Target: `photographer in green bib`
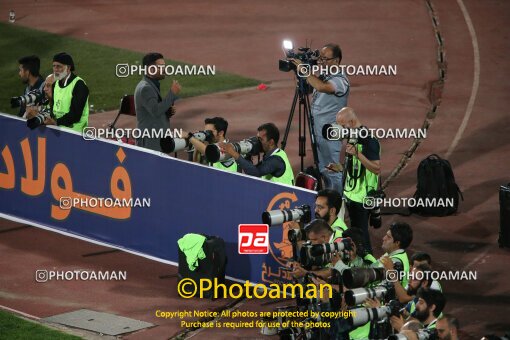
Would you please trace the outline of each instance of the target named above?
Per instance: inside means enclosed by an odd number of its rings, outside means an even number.
[[[372,254],[372,249],[368,229],[369,217],[370,209],[366,208],[364,203],[368,193],[378,188],[379,175],[381,170],[380,163],[380,145],[377,139],[371,136],[367,131],[363,131],[364,127],[353,109],[349,107],[345,107],[338,112],[335,121],[345,129],[349,130],[349,138],[346,148],[346,157],[344,173],[345,182],[343,188],[343,194],[346,200],[346,204],[349,215],[351,228],[358,228],[362,230],[364,234],[364,241],[365,249]],[[342,171],[341,164],[329,164],[327,168],[331,171]]]
[[[347,230],[347,227],[341,216],[339,216],[340,211],[342,203],[342,199],[341,195],[338,191],[331,189],[323,189],[318,192],[316,197],[315,206],[315,218],[320,218],[325,220],[330,225],[333,230],[338,232],[341,238],[343,232]]]
[[[285,151],[277,147],[280,135],[279,131],[275,124],[271,123],[265,123],[258,127],[257,137],[264,153],[263,159],[257,165],[253,165],[251,162],[241,156],[234,148],[232,144],[228,143],[219,143],[218,145],[222,151],[231,156],[235,159],[239,168],[243,170],[245,174],[265,179],[273,182],[290,185],[294,185],[294,174],[289,160]]]
[[[89,107],[88,102],[89,90],[83,79],[73,73],[75,69],[73,59],[69,54],[62,52],[54,56],[52,65],[55,81],[53,87],[53,99],[51,103],[51,107],[54,118],[46,118],[45,125],[55,125],[67,127],[81,133],[88,125]]]
[[[230,143],[226,137],[228,123],[223,117],[214,117],[212,118],[206,118],[204,122],[205,122],[204,130],[212,132],[213,138],[212,143]],[[183,136],[186,136],[189,143],[193,145],[194,149],[193,156],[193,161],[203,164],[208,164],[208,162],[205,156],[206,152],[205,153],[206,148],[209,143],[206,141],[202,141],[194,137],[193,134],[186,131],[182,131]],[[226,171],[237,172],[238,168],[235,159],[230,158],[224,161],[220,161],[213,163],[209,163],[212,167]]]

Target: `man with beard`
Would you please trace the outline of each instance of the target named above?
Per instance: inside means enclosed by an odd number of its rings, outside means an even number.
[[[321,219],[315,219],[308,224],[305,228],[306,232],[306,239],[313,245],[336,242],[340,240],[341,238],[338,231],[333,230],[325,220]],[[319,268],[315,267],[308,270],[304,268],[297,262],[292,262],[291,264],[293,271],[290,273],[297,279],[303,278],[306,274],[310,272],[324,279],[328,279],[331,275],[330,263],[329,265]]]
[[[39,57],[34,55],[30,56],[23,57],[18,60],[19,66],[19,75],[22,81],[26,86],[24,93],[25,96],[30,92],[34,90],[39,90],[42,94],[44,86],[44,80],[40,74],[40,61]],[[20,110],[17,116],[24,116],[25,112],[27,108],[24,104],[20,104]]]
[[[88,124],[89,108],[88,102],[89,90],[83,79],[73,73],[75,70],[74,62],[71,56],[64,52],[54,55],[52,66],[55,80],[53,87],[53,99],[50,105],[55,118],[46,118],[45,125],[55,125],[67,127],[81,133]]]
[[[401,303],[412,303],[419,288],[423,287],[430,288],[432,287],[431,269],[429,265],[425,263],[422,263],[411,268],[407,286],[404,288],[399,281],[393,282],[395,290],[396,296]],[[394,270],[394,264],[388,257],[380,259],[386,271]],[[409,309],[408,309],[411,314],[414,310],[414,303],[412,307],[408,304]]]
[[[435,329],[437,320],[445,306],[446,300],[444,296],[440,291],[426,288],[419,288],[417,295],[418,301],[416,304],[416,311],[410,316],[414,317],[423,324],[425,329]]]
[[[148,53],[143,57],[142,64],[149,71],[138,84],[135,90],[134,98],[137,122],[137,128],[141,130],[142,134],[146,131],[154,131],[159,134],[164,133],[170,128],[170,124],[169,120],[173,112],[171,109],[181,89],[181,87],[178,82],[174,80],[170,90],[164,98],[161,96],[160,83],[165,77],[164,71],[165,61],[162,54],[158,53]],[[145,136],[136,139],[136,145],[157,151],[161,151],[160,138],[152,138]]]
[[[432,281],[430,277],[430,267],[426,264],[421,264],[413,268],[412,268],[407,287],[405,290],[398,281],[393,282],[397,299],[402,303],[407,303],[405,308],[408,314],[411,315],[415,312],[418,300],[417,293],[420,288],[430,288]],[[397,330],[401,329],[404,323],[404,319],[402,317],[392,316],[390,320],[393,328]],[[388,270],[387,264],[388,260],[385,260],[385,268]]]
[[[342,199],[341,195],[338,191],[331,189],[325,189],[318,192],[315,203],[315,217],[320,218],[326,221],[330,225],[332,229],[338,231],[341,238],[343,232],[347,230],[347,227],[345,223],[342,218],[338,216],[342,203]]]
[[[274,123],[265,123],[258,127],[257,137],[264,153],[263,159],[256,166],[248,160],[242,157],[234,148],[232,144],[228,143],[219,143],[218,145],[222,151],[229,155],[236,160],[239,168],[243,170],[245,174],[265,179],[273,182],[290,185],[294,185],[294,176],[290,161],[285,151],[277,147],[280,135],[278,128]]]
[[[436,328],[437,334],[439,340],[458,340],[459,322],[456,318],[449,314],[444,314],[437,319]]]

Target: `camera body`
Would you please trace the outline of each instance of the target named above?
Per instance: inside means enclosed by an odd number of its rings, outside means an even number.
[[[279,59],[279,70],[283,72],[289,72],[293,70],[297,72],[296,67],[289,59],[297,59],[301,61],[302,65],[306,65],[310,67],[314,65],[317,65],[317,61],[320,55],[319,50],[312,50],[307,47],[299,47],[297,53],[292,49],[285,50],[286,58],[288,59]]]
[[[313,266],[319,267],[323,267],[332,261],[332,253],[326,253],[316,256],[312,255],[312,249],[314,249],[315,245],[312,245],[310,241],[307,241],[302,244],[299,254],[299,262],[305,269],[310,270]]]

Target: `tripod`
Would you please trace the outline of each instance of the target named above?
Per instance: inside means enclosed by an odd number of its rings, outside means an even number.
[[[301,171],[304,172],[304,158],[306,155],[306,130],[308,125],[315,167],[318,178],[317,179],[319,183],[321,182],[317,149],[313,118],[311,115],[311,109],[308,94],[309,90],[309,86],[304,78],[298,77],[296,72],[297,81],[294,96],[287,123],[285,132],[281,144],[281,149],[284,150],[286,146],[296,107],[298,105],[299,137],[298,136],[299,144],[299,155],[301,159]]]

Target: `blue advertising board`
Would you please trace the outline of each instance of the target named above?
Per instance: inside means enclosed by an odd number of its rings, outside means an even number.
[[[176,264],[178,259],[177,240],[188,233],[199,233],[222,237],[226,242],[228,259],[227,276],[236,280],[264,283],[286,282],[288,273],[279,269],[292,254],[292,248],[287,238],[288,227],[279,225],[269,228],[269,254],[238,254],[238,224],[260,224],[262,211],[289,208],[305,204],[314,205],[315,192],[295,187],[277,184],[241,174],[227,172],[174,158],[165,154],[114,141],[102,140],[84,140],[80,134],[63,128],[42,126],[33,130],[28,129],[25,120],[0,113],[0,217],[19,221],[72,236],[121,249],[167,263]],[[131,200],[132,205],[88,206],[66,206],[66,200],[94,200]]]

